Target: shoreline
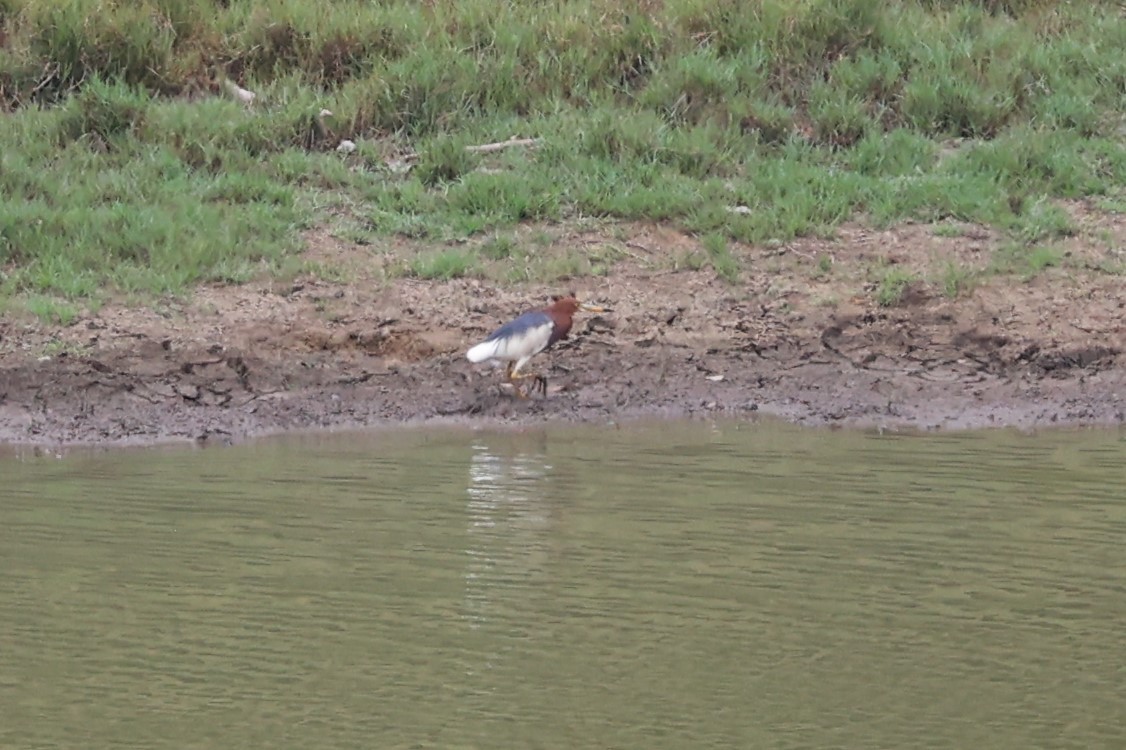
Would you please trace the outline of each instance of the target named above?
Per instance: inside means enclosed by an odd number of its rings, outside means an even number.
[[[696,353],[672,347],[651,349],[625,373],[610,376],[614,355],[592,341],[580,341],[566,354],[568,372],[553,371],[549,398],[520,401],[501,391],[494,373],[462,362],[456,353],[437,356],[411,367],[333,373],[318,386],[256,388],[249,380],[264,364],[248,354],[231,350],[204,367],[172,368],[161,375],[135,368],[108,368],[103,359],[65,357],[52,363],[52,382],[35,388],[18,388],[43,361],[0,370],[0,446],[56,448],[139,447],[172,444],[232,444],[291,433],[429,427],[466,427],[503,430],[535,428],[557,424],[617,424],[688,419],[774,419],[808,427],[927,432],[1002,428],[1029,429],[1121,426],[1126,423],[1126,371],[1103,361],[1057,375],[1033,372],[984,375],[955,365],[921,370],[907,362],[874,370],[838,363],[793,364],[811,358],[811,351],[749,360],[730,352]],[[244,391],[232,382],[241,379],[232,362],[249,370]]]
[[[619,262],[604,276],[510,285],[479,279],[381,279],[364,264],[365,249],[333,240],[337,261],[356,270],[344,281],[313,276],[201,287],[185,298],[160,300],[145,307],[110,302],[62,326],[31,319],[0,318],[0,445],[146,445],[170,442],[237,442],[269,434],[307,430],[457,424],[496,428],[698,417],[774,417],[801,425],[919,430],[1126,424],[1126,305],[1120,278],[1079,264],[1046,269],[1031,280],[994,274],[960,295],[947,295],[931,267],[954,254],[977,252],[957,238],[935,236],[926,225],[908,225],[881,232],[846,227],[835,240],[808,238],[780,248],[742,247],[743,270],[735,283],[719,279],[713,269],[669,269],[643,257]],[[520,401],[500,392],[498,370],[467,362],[464,352],[500,324],[566,290],[612,308],[614,313],[578,317],[570,337],[531,362],[550,378],[549,397]],[[634,238],[663,258],[670,246],[695,247],[695,238],[643,225],[632,229]],[[896,267],[911,278],[894,305],[880,304],[872,267]],[[808,258],[832,256],[831,273],[811,272]],[[1072,257],[1080,259],[1086,245],[1077,237]],[[568,244],[594,240],[578,234]]]

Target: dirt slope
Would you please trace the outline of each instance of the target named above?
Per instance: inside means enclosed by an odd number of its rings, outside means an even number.
[[[1126,298],[1121,277],[1087,268],[1079,245],[1066,268],[1048,270],[1029,281],[991,275],[955,300],[940,292],[936,261],[981,267],[996,240],[988,234],[940,239],[919,226],[878,233],[847,227],[836,241],[806,240],[777,248],[744,249],[740,283],[728,285],[709,270],[663,269],[661,259],[694,241],[662,228],[634,227],[628,241],[586,233],[572,241],[618,243],[632,249],[605,277],[545,285],[500,286],[478,280],[376,283],[361,273],[345,284],[313,279],[200,289],[190,300],[141,310],[111,305],[62,329],[28,321],[0,320],[0,441],[26,443],[140,443],[184,439],[235,440],[278,430],[378,424],[468,422],[486,425],[676,416],[773,414],[801,423],[888,427],[963,428],[991,425],[1120,424],[1126,421]],[[570,340],[538,360],[551,379],[548,398],[519,401],[497,387],[498,372],[466,362],[463,350],[516,313],[548,303],[550,294],[571,289],[612,306],[614,313],[579,319]],[[873,271],[892,264],[918,274],[895,307],[878,306]],[[309,236],[311,252],[360,253],[322,233]]]

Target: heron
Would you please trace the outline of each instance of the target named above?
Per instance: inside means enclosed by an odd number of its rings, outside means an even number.
[[[581,302],[573,295],[556,297],[552,304],[544,308],[526,312],[493,331],[486,339],[470,348],[467,353],[468,361],[475,363],[487,362],[506,362],[505,381],[512,385],[518,398],[527,398],[530,394],[522,392],[517,381],[533,378],[531,393],[539,390],[545,397],[547,393],[547,378],[542,373],[522,372],[522,368],[536,355],[550,348],[559,341],[566,339],[572,326],[574,315],[581,311],[594,313],[609,312],[609,308]]]

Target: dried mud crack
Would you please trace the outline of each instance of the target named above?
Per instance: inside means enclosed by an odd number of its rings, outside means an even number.
[[[803,424],[925,429],[1123,423],[1126,419],[1126,369],[1124,355],[1126,307],[1117,277],[1047,277],[1026,283],[999,282],[976,289],[970,298],[951,300],[918,284],[893,308],[859,296],[825,305],[816,281],[780,285],[777,273],[751,274],[737,287],[718,282],[710,272],[664,272],[624,267],[579,289],[613,305],[616,313],[578,319],[572,338],[537,360],[551,380],[548,398],[520,401],[500,389],[498,372],[465,361],[464,348],[509,317],[548,298],[557,285],[504,290],[479,281],[424,283],[403,280],[383,289],[305,279],[296,284],[206,288],[182,305],[151,310],[108,307],[65,328],[10,322],[0,323],[0,442],[49,444],[113,444],[189,440],[232,441],[283,430],[417,423],[519,424],[644,418],[770,414]]]

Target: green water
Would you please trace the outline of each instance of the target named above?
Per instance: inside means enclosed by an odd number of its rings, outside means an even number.
[[[1052,432],[1034,436],[997,432],[912,437],[797,429],[770,424],[668,426],[495,433],[413,431],[273,440],[226,449],[169,449],[44,457],[0,455],[0,748],[520,748],[1085,748],[1126,746],[1126,432]]]

